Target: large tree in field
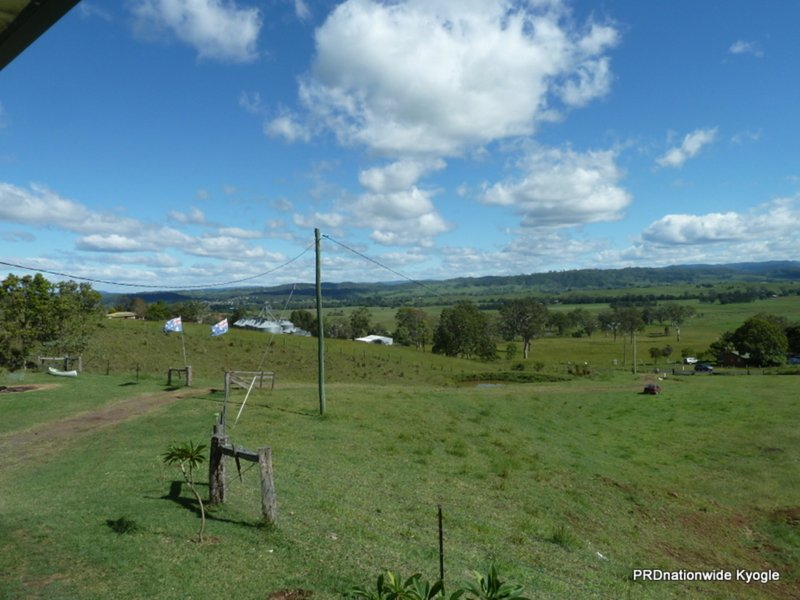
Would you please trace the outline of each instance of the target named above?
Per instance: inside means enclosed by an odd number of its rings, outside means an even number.
[[[740,354],[749,354],[751,363],[760,366],[772,366],[784,363],[788,349],[788,340],[784,329],[767,315],[758,315],[749,319],[731,334],[731,341]]]
[[[0,285],[0,364],[12,369],[23,367],[28,357],[36,350],[47,348],[49,352],[69,354],[81,352],[87,345],[89,337],[101,314],[101,297],[87,284],[77,284],[73,281],[61,282],[55,285],[40,275],[19,277],[11,274]]]
[[[414,346],[419,349],[424,349],[426,345],[431,340],[432,334],[431,317],[423,310],[418,308],[408,307],[399,308],[395,316],[396,325],[396,329],[393,335],[396,343],[408,346]]]
[[[479,310],[475,304],[469,301],[463,301],[451,308],[443,309],[441,315],[439,323],[434,334],[433,352],[452,356],[475,357],[485,359],[493,359],[497,357],[496,347],[489,332],[489,321],[486,315]]]
[[[540,335],[548,322],[548,310],[545,305],[534,298],[523,298],[506,300],[500,308],[500,327],[506,339],[513,339],[518,336],[523,340],[523,356],[526,360],[530,355],[531,340]]]
[[[696,311],[692,306],[684,305],[674,302],[667,302],[662,308],[663,318],[674,328],[676,335],[676,340],[680,342],[681,327],[684,322],[695,315]]]
[[[368,308],[364,307],[360,307],[351,312],[349,322],[351,334],[353,339],[365,336],[370,333],[371,321],[371,314]]]

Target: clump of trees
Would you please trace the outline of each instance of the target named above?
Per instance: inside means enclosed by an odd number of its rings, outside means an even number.
[[[451,308],[442,309],[440,320],[433,337],[433,352],[450,356],[457,356],[490,360],[497,357],[497,349],[491,335],[489,318],[471,301],[461,301]]]
[[[92,331],[96,326],[103,314],[100,294],[87,283],[78,284],[73,281],[52,283],[40,274],[21,277],[11,274],[0,285],[0,365],[12,370],[24,367],[27,358],[35,352],[47,349],[48,353],[68,355],[81,353],[88,344]]]
[[[719,339],[710,346],[709,350],[716,358],[718,362],[722,362],[726,354],[733,352],[753,366],[764,367],[784,364],[789,353],[800,353],[800,324],[789,324],[785,318],[764,313],[760,313],[745,321],[742,325],[732,332],[728,331],[722,334]]]
[[[393,334],[394,342],[402,345],[415,347],[424,350],[427,344],[430,343],[433,337],[433,321],[426,311],[418,308],[404,307],[398,310],[395,317],[396,324],[396,328]]]

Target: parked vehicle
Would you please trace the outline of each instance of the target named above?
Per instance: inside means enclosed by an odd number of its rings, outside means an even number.
[[[705,363],[697,363],[694,368],[695,372],[712,372],[713,370],[713,366],[709,364]]]

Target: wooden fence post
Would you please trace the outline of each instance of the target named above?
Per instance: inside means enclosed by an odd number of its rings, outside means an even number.
[[[224,503],[225,499],[225,464],[223,452],[223,447],[228,443],[228,439],[224,434],[224,426],[215,423],[210,445],[209,468],[209,503],[214,504]]]
[[[263,517],[268,524],[275,524],[277,520],[277,503],[272,471],[271,447],[263,447],[258,450],[259,464],[261,472],[262,512]]]

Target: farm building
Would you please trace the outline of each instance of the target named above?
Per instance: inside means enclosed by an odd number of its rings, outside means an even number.
[[[238,320],[232,324],[235,327],[258,330],[274,334],[288,334],[308,336],[309,332],[295,326],[290,320],[277,317],[272,310],[268,302],[266,302],[259,313],[257,317],[245,317]]]

